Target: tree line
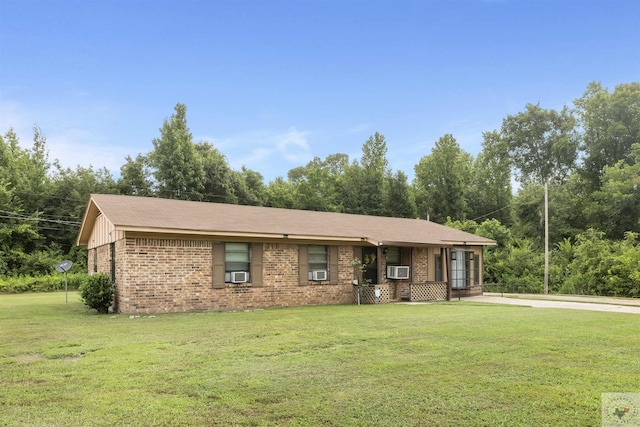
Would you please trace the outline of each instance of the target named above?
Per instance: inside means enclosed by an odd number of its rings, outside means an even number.
[[[637,242],[640,225],[640,82],[618,84],[612,91],[593,81],[581,97],[559,111],[528,103],[521,112],[505,117],[500,128],[484,132],[481,152],[475,157],[461,148],[453,134],[442,135],[414,167],[415,177],[411,183],[405,173],[389,168],[385,136],[377,132],[364,141],[360,158],[352,159],[342,152],[314,159],[267,183],[260,173],[245,167],[233,171],[224,155],[209,142],[194,142],[187,124],[187,106],[177,103],[172,115],[164,121],[149,153],[127,156],[116,179],[108,170],[89,167],[63,168],[57,160],[49,161],[44,133],[35,126],[31,148],[22,148],[16,135],[10,128],[0,140],[0,276],[48,274],[57,260],[70,256],[82,269],[86,263],[84,252],[74,245],[89,193],[108,193],[346,213],[428,219],[496,239],[500,243],[486,252],[485,282],[526,284],[534,291],[542,287],[543,185],[549,185],[550,239],[553,247],[550,289],[554,291],[640,296],[640,247]]]

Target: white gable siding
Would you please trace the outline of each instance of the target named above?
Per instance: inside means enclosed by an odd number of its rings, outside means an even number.
[[[115,226],[102,214],[98,213],[95,223],[88,242],[88,249],[96,248],[123,238],[123,232],[116,232]]]

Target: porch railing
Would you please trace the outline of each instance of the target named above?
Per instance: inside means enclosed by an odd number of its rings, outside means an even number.
[[[410,301],[423,301],[446,300],[447,296],[448,283],[443,281],[429,281],[431,282],[415,283],[410,283]]]
[[[432,281],[420,283],[409,283],[409,301],[432,301],[447,300],[447,295],[448,283],[443,281]],[[366,286],[354,286],[354,297],[355,301],[364,304],[383,304],[393,301],[392,285],[386,284],[373,284]]]
[[[373,285],[361,286],[354,286],[354,297],[357,303],[364,304],[380,304],[389,303],[391,300],[391,292],[389,284],[371,284]]]

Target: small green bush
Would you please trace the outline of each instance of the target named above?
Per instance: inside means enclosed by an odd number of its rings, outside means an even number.
[[[113,301],[114,291],[114,284],[108,276],[104,274],[96,274],[88,277],[80,286],[79,290],[82,298],[86,306],[92,309],[96,309],[101,314],[106,314]]]

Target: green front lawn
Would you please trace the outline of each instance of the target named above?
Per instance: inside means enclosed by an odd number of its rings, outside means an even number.
[[[331,306],[277,309],[249,312],[178,314],[134,317],[126,315],[98,315],[86,311],[75,292],[64,303],[64,293],[0,295],[0,425],[155,425],[159,426],[206,425],[388,426],[601,425],[601,392],[640,392],[640,315],[491,305],[457,302],[417,305]]]

